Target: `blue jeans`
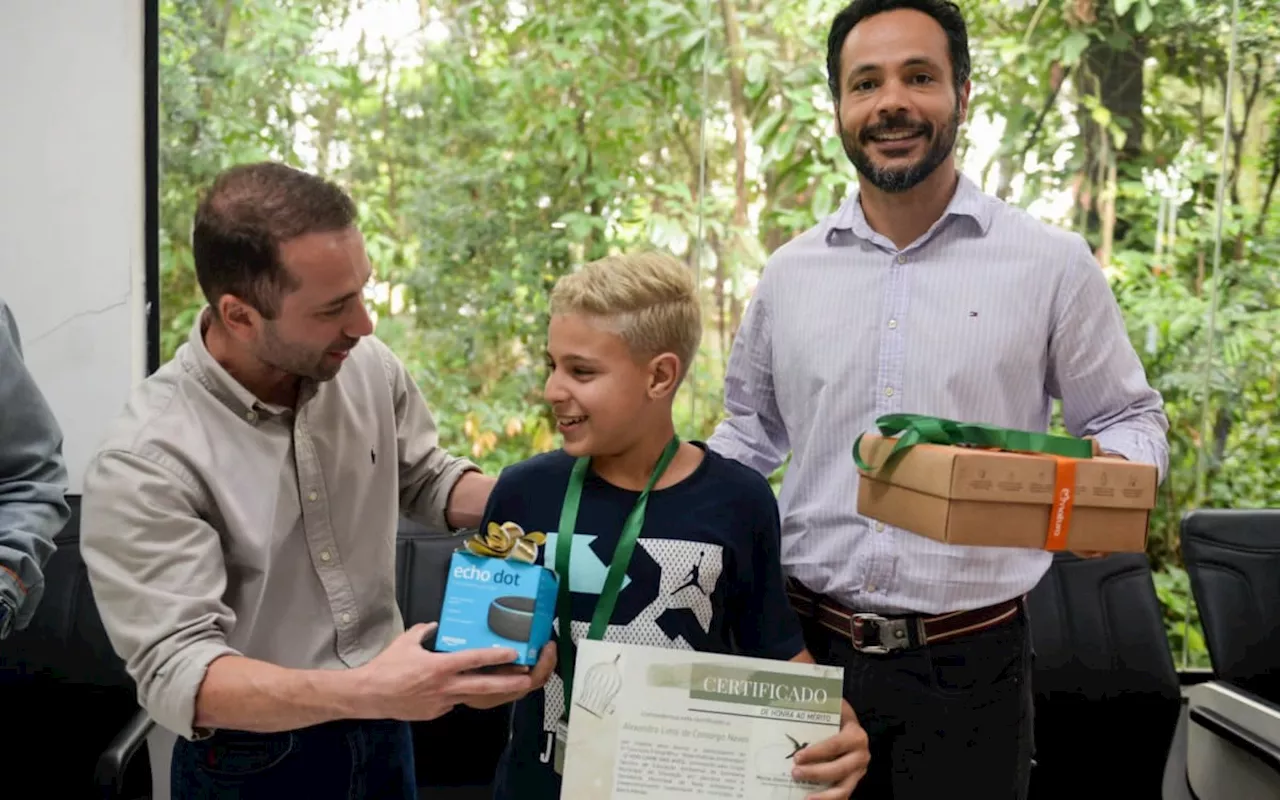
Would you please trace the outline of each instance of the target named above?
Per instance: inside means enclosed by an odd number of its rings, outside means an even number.
[[[337,721],[299,730],[268,734],[221,730],[208,739],[194,742],[179,737],[174,747],[171,768],[171,800],[220,800],[225,797],[240,800],[274,800],[278,797],[304,797],[310,800],[417,800],[412,732],[408,723],[389,721]]]

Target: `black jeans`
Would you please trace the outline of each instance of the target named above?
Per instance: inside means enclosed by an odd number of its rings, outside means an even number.
[[[193,742],[179,737],[174,747],[171,768],[171,800],[274,800],[278,797],[302,797],[311,800],[416,800],[417,795],[412,734],[408,723],[389,721],[339,721],[293,731],[269,734],[219,730],[209,739]]]
[[[985,800],[1026,800],[1034,745],[1031,679],[1032,653],[1025,608],[1012,620],[989,629],[932,645],[880,655],[858,653],[847,638],[843,639],[810,619],[804,619],[806,641],[816,661],[846,667],[844,694],[870,738],[871,759],[868,772],[853,794],[853,800],[935,800],[940,797],[970,797]]]

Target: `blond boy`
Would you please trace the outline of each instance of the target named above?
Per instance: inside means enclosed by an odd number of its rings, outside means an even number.
[[[547,353],[549,374],[544,393],[563,438],[563,449],[537,456],[503,471],[491,496],[482,524],[515,522],[525,529],[549,532],[543,563],[556,568],[562,541],[571,541],[567,603],[574,642],[587,634],[615,555],[625,562],[625,577],[601,637],[611,641],[811,662],[785,592],[779,558],[779,516],[773,493],[764,478],[747,468],[708,451],[702,443],[677,440],[672,419],[672,401],[696,353],[703,328],[696,286],[689,269],[668,255],[645,253],[605,258],[561,279],[553,289]],[[513,712],[511,742],[498,768],[495,799],[549,800],[561,796],[553,743],[564,712],[565,674],[574,654],[561,638],[560,669],[543,688],[518,701]],[[833,785],[813,798],[847,798],[867,765],[866,737],[846,704],[842,732],[799,753],[795,758],[797,777]],[[574,492],[575,473],[580,496],[576,517],[563,517],[567,497]],[[634,549],[626,560],[627,519],[633,515]],[[570,520],[572,534],[559,530],[562,518]]]

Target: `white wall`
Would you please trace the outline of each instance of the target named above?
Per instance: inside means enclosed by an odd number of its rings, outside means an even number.
[[[0,15],[0,294],[10,306],[20,328],[27,361],[62,425],[73,494],[80,492],[84,466],[104,434],[106,425],[120,411],[134,382],[145,375],[144,206],[143,2],[139,0],[2,0]]]

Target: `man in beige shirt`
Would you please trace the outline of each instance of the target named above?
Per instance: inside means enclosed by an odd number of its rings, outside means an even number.
[[[416,795],[410,721],[436,718],[460,703],[492,707],[541,686],[555,664],[552,645],[532,672],[509,666],[517,654],[507,649],[436,655],[420,646],[430,627],[404,628],[395,597],[395,533],[401,512],[435,529],[477,525],[493,483],[472,464],[439,449],[434,421],[404,365],[375,336],[361,296],[371,272],[351,199],[333,184],[280,164],[233,167],[217,179],[197,210],[192,238],[196,274],[208,302],[174,359],[138,386],[85,474],[82,533],[83,556],[106,630],[138,687],[139,702],[160,726],[158,764],[174,798],[232,797],[251,799],[281,792],[310,798],[410,798]]]

